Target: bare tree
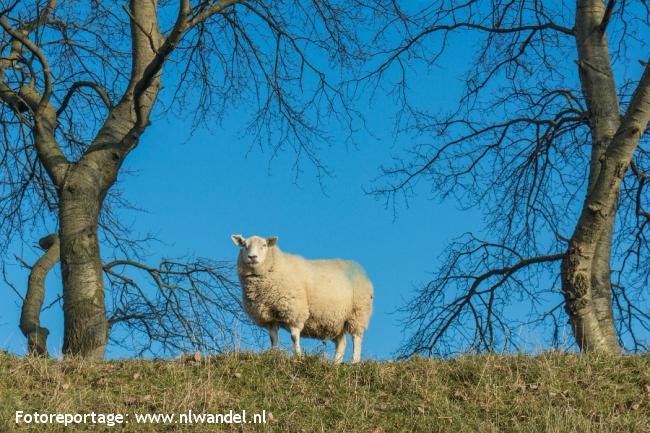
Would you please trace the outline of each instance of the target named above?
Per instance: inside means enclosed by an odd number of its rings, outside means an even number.
[[[400,199],[410,200],[422,184],[430,186],[431,193],[442,198],[455,197],[466,208],[475,207],[484,210],[487,237],[468,233],[451,244],[437,277],[420,287],[417,295],[405,308],[413,334],[403,348],[403,354],[457,350],[459,340],[475,351],[519,346],[521,340],[513,329],[520,324],[553,326],[553,337],[558,340],[564,321],[559,308],[563,306],[580,349],[618,353],[625,338],[634,351],[646,347],[637,337],[638,329],[650,329],[650,316],[638,305],[648,281],[648,207],[647,182],[649,170],[647,125],[650,117],[650,72],[647,41],[649,9],[644,2],[588,0],[549,2],[527,1],[497,2],[434,1],[423,10],[403,14],[402,43],[390,52],[378,54],[379,63],[364,79],[394,86],[390,89],[401,102],[401,127],[423,142],[412,148],[408,157],[399,157],[393,166],[383,167],[380,179],[373,192],[395,206]],[[461,35],[477,49],[464,63],[470,66],[458,106],[443,113],[420,108],[409,94],[411,65],[451,62],[450,51]],[[510,314],[524,305],[531,312],[524,314]]]
[[[108,321],[110,326],[122,325],[132,340],[127,343],[121,338],[114,343],[130,350],[136,349],[139,354],[165,352],[169,353],[188,352],[199,350],[214,353],[233,349],[247,340],[245,333],[251,332],[250,322],[241,305],[241,294],[232,264],[204,259],[188,259],[180,260],[162,260],[158,266],[153,268],[132,260],[115,260],[103,265],[111,287],[110,293]]]
[[[113,260],[103,265],[103,270],[108,282],[107,293],[107,315],[111,340],[115,345],[140,354],[173,354],[197,351],[216,353],[235,348],[239,344],[245,343],[255,336],[249,320],[241,307],[239,286],[235,283],[233,264],[192,257],[179,260],[163,259],[155,269],[133,259]],[[19,326],[28,341],[28,354],[48,357],[47,342],[49,330],[41,326],[40,318],[45,297],[45,278],[59,261],[59,236],[55,233],[42,238],[38,243],[45,253],[30,267],[23,259],[18,259],[30,272]],[[45,309],[60,303],[62,296],[57,289],[54,299]],[[19,293],[14,283],[5,276],[5,280]]]
[[[178,82],[172,82],[168,107],[221,119],[234,104],[248,101],[256,109],[248,129],[253,138],[278,150],[292,148],[298,161],[308,159],[320,173],[326,172],[316,156],[317,145],[325,136],[324,127],[328,117],[351,124],[355,116],[342,95],[327,78],[339,65],[349,65],[359,60],[358,38],[365,22],[374,23],[394,9],[390,1],[279,1],[271,2],[234,0],[159,2],[155,0],[131,0],[127,6],[112,2],[17,0],[0,2],[0,25],[2,29],[0,69],[0,94],[5,158],[1,160],[4,192],[2,202],[4,242],[26,223],[57,222],[63,285],[64,321],[64,353],[103,358],[111,319],[106,315],[104,277],[98,234],[103,208],[120,173],[123,162],[139,143],[161,92],[164,66],[176,74]],[[111,226],[103,227],[105,236],[110,236]],[[198,100],[194,111],[186,104]],[[163,278],[160,270],[149,275]]]

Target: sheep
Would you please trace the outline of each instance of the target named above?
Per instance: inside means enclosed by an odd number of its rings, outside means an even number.
[[[278,236],[264,238],[254,235],[247,239],[240,235],[232,235],[231,239],[240,249],[237,262],[238,274],[242,289],[244,308],[255,324],[268,330],[272,348],[276,348],[278,341],[278,328],[282,327],[290,332],[295,354],[301,356],[300,336],[334,341],[335,345],[335,363],[342,363],[346,345],[346,333],[351,334],[353,342],[352,363],[360,362],[362,339],[372,312],[373,286],[362,267],[353,261],[337,259],[327,260],[309,260],[297,255],[285,253],[277,246]]]

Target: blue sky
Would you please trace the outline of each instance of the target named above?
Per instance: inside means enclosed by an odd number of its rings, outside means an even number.
[[[366,338],[365,354],[372,357],[387,358],[398,348],[402,337],[398,323],[399,315],[392,314],[410,294],[414,283],[424,280],[435,267],[435,260],[448,238],[472,227],[473,221],[468,213],[455,210],[453,206],[424,199],[414,201],[409,208],[400,210],[397,216],[363,191],[377,174],[378,166],[391,155],[392,139],[387,131],[384,141],[363,143],[357,149],[334,146],[323,153],[323,159],[336,163],[334,177],[323,179],[323,186],[309,173],[301,174],[296,183],[292,157],[287,154],[269,164],[269,155],[256,149],[249,151],[235,130],[216,136],[207,131],[196,131],[189,140],[185,129],[177,122],[162,120],[151,126],[139,148],[131,156],[127,165],[138,172],[124,178],[120,185],[130,202],[148,212],[129,213],[125,218],[134,220],[134,230],[141,233],[152,232],[166,244],[155,244],[155,256],[197,255],[218,260],[235,260],[238,251],[229,238],[231,233],[256,234],[264,236],[277,235],[283,250],[314,258],[340,257],[354,259],[364,266],[376,286],[375,309]],[[24,350],[24,339],[17,327],[19,309],[17,296],[6,290],[1,295],[4,301],[16,306],[0,319],[0,346],[18,352]],[[62,312],[54,307],[43,315],[43,325],[50,329],[50,349],[56,354],[62,340]],[[60,286],[58,270],[48,277],[48,289]],[[282,333],[281,342],[289,344],[288,334]],[[127,355],[119,350],[111,354],[117,356]]]
[[[155,115],[138,148],[126,160],[125,169],[134,173],[121,176],[119,186],[129,201],[147,212],[124,212],[119,215],[137,233],[153,232],[162,243],[153,245],[151,264],[161,257],[199,256],[217,260],[235,260],[238,251],[229,238],[232,233],[267,236],[276,235],[283,250],[310,258],[343,258],[356,260],[365,268],[375,285],[374,313],[365,339],[364,356],[381,359],[390,358],[403,341],[398,310],[413,295],[415,285],[426,281],[439,265],[439,257],[449,240],[469,231],[481,232],[482,221],[478,211],[461,211],[453,199],[442,202],[429,199],[428,184],[419,185],[421,193],[405,207],[399,206],[396,214],[366,192],[380,172],[379,167],[412,146],[414,138],[406,134],[394,135],[395,102],[379,91],[372,100],[358,101],[367,122],[367,130],[357,132],[351,145],[343,127],[327,131],[332,141],[317,154],[334,175],[319,180],[307,161],[302,162],[303,171],[296,177],[294,153],[287,151],[274,158],[269,150],[255,146],[250,137],[242,134],[242,124],[253,114],[241,106],[220,122],[216,118],[210,128],[192,128],[191,120],[169,115]],[[452,37],[453,46],[431,70],[416,68],[409,71],[414,100],[433,112],[448,111],[455,106],[475,42],[471,33]],[[0,348],[23,354],[26,342],[17,325],[20,312],[19,297],[5,285],[0,292],[0,301],[5,307],[0,319]],[[49,347],[52,354],[59,354],[62,342],[62,311],[56,305],[42,314],[42,325],[50,329]],[[61,292],[58,267],[48,276],[46,306]],[[8,277],[22,290],[28,275],[9,257]],[[36,260],[38,250],[17,244],[13,251],[30,263]],[[123,357],[133,355],[122,349],[111,347],[108,357]],[[542,338],[531,334],[528,339],[533,347],[539,347]],[[289,348],[289,335],[283,331],[280,337],[282,346]],[[168,83],[178,78],[168,73],[162,83]],[[317,351],[318,343],[309,343],[307,347]],[[45,233],[33,233],[35,241]]]
[[[159,144],[145,149],[129,162],[135,167],[140,167],[140,174],[123,185],[132,199],[151,213],[145,217],[159,228],[158,237],[171,244],[169,252],[198,255],[218,259],[235,259],[238,251],[229,238],[232,232],[246,235],[279,236],[279,245],[283,250],[313,258],[337,257],[353,259],[364,265],[375,285],[376,297],[375,311],[366,340],[366,355],[387,358],[398,346],[402,337],[396,322],[399,317],[391,313],[409,296],[413,283],[426,278],[426,271],[431,270],[451,227],[463,230],[462,223],[471,224],[468,215],[432,201],[421,200],[399,213],[397,218],[379,202],[364,193],[363,189],[376,174],[378,165],[390,155],[390,143],[365,143],[357,149],[334,146],[323,154],[323,159],[335,165],[335,176],[324,180],[323,186],[307,172],[299,177],[296,186],[291,155],[285,155],[269,165],[269,155],[255,150],[247,153],[236,133],[214,136],[204,132],[197,133],[187,144],[177,144],[184,138],[170,133],[162,121],[151,132],[150,140]],[[289,345],[289,334],[283,333],[280,340]],[[163,190],[165,194],[146,194],[156,188]]]
[[[396,310],[411,296],[414,284],[424,281],[436,267],[436,260],[448,239],[474,228],[481,222],[476,214],[459,211],[452,202],[442,203],[422,197],[411,202],[408,208],[400,207],[397,214],[366,193],[379,173],[379,166],[390,162],[390,158],[412,144],[407,137],[394,137],[394,107],[390,98],[378,95],[366,106],[367,131],[358,133],[350,144],[346,132],[328,131],[333,140],[318,153],[333,175],[318,181],[315,170],[303,160],[303,172],[296,177],[294,153],[286,152],[273,159],[269,151],[253,145],[250,137],[242,135],[241,120],[251,113],[242,108],[218,125],[192,130],[190,119],[179,119],[172,116],[157,116],[142,138],[140,146],[126,159],[125,168],[133,173],[121,176],[119,184],[129,202],[147,212],[123,212],[124,222],[133,225],[134,234],[153,232],[164,244],[154,244],[152,264],[156,257],[202,256],[216,260],[235,260],[238,251],[229,238],[232,233],[267,236],[278,235],[281,249],[310,258],[352,258],[364,266],[374,283],[376,293],[374,311],[365,341],[365,357],[388,358],[397,350],[403,338]],[[19,297],[8,288],[0,292],[0,301],[9,306],[0,319],[0,347],[19,353],[25,352],[25,341],[17,326],[20,310]],[[459,78],[451,78],[445,69],[438,68],[429,78],[430,88],[421,89],[418,99],[430,100],[444,108],[453,102],[453,86],[460,84]],[[56,306],[42,313],[42,325],[50,329],[49,345],[51,353],[58,354],[62,343],[62,311]],[[58,267],[48,276],[46,305],[60,293],[60,275]],[[28,275],[16,264],[8,267],[10,277],[21,290]],[[38,250],[17,246],[15,252],[30,263],[36,259]],[[130,356],[124,349],[111,348],[107,354],[113,357]],[[289,348],[289,335],[281,333],[281,343]],[[34,232],[35,241],[43,234]],[[307,343],[313,350],[320,345]],[[446,86],[437,86],[444,78]]]

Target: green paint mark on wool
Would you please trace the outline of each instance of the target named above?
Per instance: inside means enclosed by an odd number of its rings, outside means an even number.
[[[351,280],[359,279],[363,278],[367,278],[366,274],[364,270],[360,265],[353,261],[349,261],[345,270],[346,276]]]

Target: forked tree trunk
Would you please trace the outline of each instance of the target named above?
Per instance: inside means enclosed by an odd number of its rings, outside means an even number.
[[[604,164],[600,174],[600,178],[593,192],[589,194],[567,252],[562,262],[562,284],[566,302],[566,308],[576,341],[582,351],[591,351],[617,353],[621,350],[615,331],[612,310],[610,272],[611,237],[616,207],[616,200],[622,174],[627,166],[622,160]]]
[[[599,264],[596,260],[602,252],[598,246],[607,237],[611,237],[611,229],[622,180],[650,119],[650,68],[646,68],[639,85],[633,96],[629,107],[611,143],[602,157],[599,172],[593,188],[587,196],[577,225],[562,263],[562,284],[566,300],[566,304],[577,341],[583,351],[620,352],[620,345],[610,334],[611,330],[601,324],[602,314],[610,314],[597,307],[596,281],[593,276],[598,274]]]
[[[115,182],[121,165],[126,157],[137,144],[141,135],[149,124],[149,116],[160,90],[160,77],[164,63],[177,46],[188,29],[234,5],[233,1],[219,1],[194,15],[189,1],[181,2],[176,22],[166,36],[161,33],[158,22],[158,0],[130,0],[129,5],[131,40],[131,76],[127,88],[115,107],[104,93],[102,98],[110,110],[106,119],[95,138],[78,161],[69,161],[56,138],[58,112],[51,102],[49,66],[37,53],[45,76],[46,90],[42,96],[33,84],[24,84],[16,94],[0,79],[0,98],[19,112],[25,111],[21,107],[28,106],[34,117],[34,142],[40,161],[58,191],[60,253],[64,299],[64,353],[99,359],[104,355],[108,333],[108,325],[104,300],[104,284],[97,232],[99,216],[105,195]],[[32,44],[27,33],[14,32],[12,36],[23,44]],[[4,23],[2,28],[9,29],[9,23]]]
[[[587,197],[592,193],[602,169],[601,162],[619,127],[621,114],[609,57],[607,34],[601,31],[601,23],[606,12],[604,3],[599,0],[578,1],[576,24],[578,51],[581,60],[579,64],[579,73],[585,97],[590,110],[592,148],[587,191]],[[611,281],[611,245],[617,209],[617,197],[607,215],[595,246],[591,272],[591,304],[598,326],[599,339],[603,340],[605,345],[615,351],[620,351],[620,346],[616,333],[612,304]]]
[[[160,87],[160,76],[163,60],[168,53],[161,46],[163,38],[159,30],[157,19],[157,1],[130,1],[131,23],[133,59],[130,84],[120,102],[111,109],[107,120],[85,153],[77,163],[70,164],[59,189],[60,211],[61,262],[64,292],[64,353],[99,359],[104,358],[109,328],[104,300],[104,286],[102,266],[97,233],[99,216],[105,195],[115,182],[121,165],[128,154],[138,142],[140,135],[149,123],[148,119]],[[145,27],[149,33],[142,33]],[[182,33],[172,35],[180,37]]]
[[[587,192],[582,212],[562,263],[562,287],[566,301],[565,305],[576,341],[582,351],[620,352],[620,346],[616,334],[612,306],[611,281],[611,244],[621,178],[631,158],[631,152],[619,153],[613,151],[618,146],[622,146],[624,139],[620,136],[621,114],[612,71],[607,35],[602,24],[607,8],[602,0],[577,0],[575,31],[578,55],[578,68],[582,90],[589,111],[592,145]]]
[[[609,352],[620,352],[620,345],[615,326],[612,303],[611,280],[611,246],[617,208],[616,197],[613,204],[604,218],[600,232],[596,234],[598,230],[594,227],[594,243],[590,269],[587,271],[590,275],[589,287],[567,286],[563,288],[566,301],[566,308],[575,338],[581,350],[595,350]],[[590,176],[587,194],[591,194],[596,180]],[[591,165],[591,172],[595,172],[597,176],[600,171],[600,162]],[[583,245],[583,249],[588,247]]]
[[[60,252],[64,299],[64,333],[63,352],[67,355],[75,355],[102,360],[105,352],[108,333],[108,325],[104,300],[104,285],[98,239],[98,219],[104,194],[99,189],[99,184],[92,171],[79,164],[72,167],[60,192],[59,231],[61,245]]]

